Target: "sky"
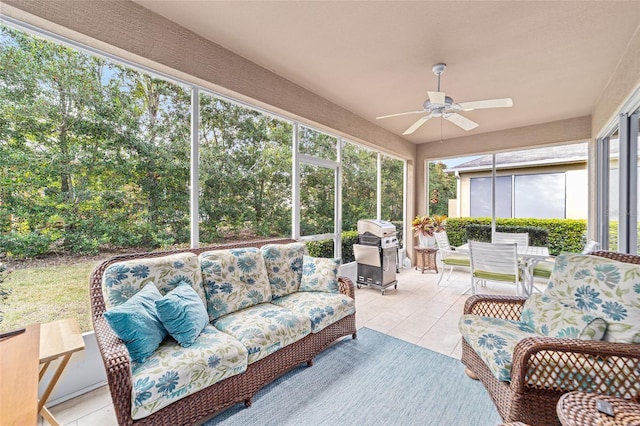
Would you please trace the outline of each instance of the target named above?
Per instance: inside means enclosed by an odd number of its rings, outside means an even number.
[[[450,168],[474,159],[480,157],[478,156],[469,156],[465,157],[459,157],[440,160],[438,161],[443,163],[448,167],[446,168]]]

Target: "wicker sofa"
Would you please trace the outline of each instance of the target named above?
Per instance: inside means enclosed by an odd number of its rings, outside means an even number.
[[[476,295],[467,300],[459,325],[462,336],[462,361],[471,377],[479,379],[488,391],[505,422],[521,422],[531,425],[557,425],[556,404],[564,393],[576,390],[614,396],[639,401],[640,395],[640,266],[640,256],[601,251],[587,255],[562,255],[558,257],[545,293],[531,296],[528,303],[526,298],[510,296]],[[531,310],[544,304],[550,312],[543,312],[541,317]],[[550,304],[563,307],[559,309],[549,308]]]
[[[312,366],[313,357],[340,337],[351,335],[356,338],[354,284],[347,278],[339,277],[331,294],[309,290],[305,293],[300,286],[302,262],[299,243],[283,239],[248,242],[196,249],[121,255],[102,262],[92,273],[90,279],[90,294],[94,329],[106,371],[111,394],[119,424],[195,424],[236,403],[243,402],[249,407],[256,392],[279,376],[302,363]],[[118,337],[103,314],[141,290],[151,280],[164,295],[188,281],[205,304],[210,321],[190,347],[183,347],[170,337],[165,338],[153,354],[141,362],[133,362],[125,343]],[[296,271],[288,270],[279,256],[297,257]],[[245,268],[263,264],[260,257],[266,260],[256,276],[247,273]],[[255,321],[263,322],[261,331],[255,332]],[[262,294],[255,290],[265,279],[268,285],[259,287]],[[187,369],[178,376],[174,370]]]

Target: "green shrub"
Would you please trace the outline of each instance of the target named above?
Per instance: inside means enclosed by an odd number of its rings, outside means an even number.
[[[327,240],[313,241],[307,242],[306,245],[310,256],[316,257],[333,258],[334,256],[334,246],[332,238]],[[341,233],[342,241],[342,262],[343,264],[355,261],[355,258],[353,252],[353,245],[358,243],[358,235],[357,231],[345,231]]]
[[[31,258],[41,254],[48,253],[51,242],[50,238],[37,232],[31,232],[24,234],[13,232],[8,232],[0,236],[0,252],[6,253],[6,255],[18,258]]]
[[[548,246],[548,230],[539,227],[527,226],[500,226],[496,225],[496,232],[519,233],[529,233],[529,244],[533,246]],[[466,239],[469,240],[491,242],[491,225],[471,224],[466,226]]]
[[[544,229],[548,233],[546,245],[549,249],[550,254],[557,255],[563,252],[581,252],[586,240],[587,225],[586,220],[572,219],[545,219],[523,218],[498,218],[496,221],[496,227],[503,230],[517,228],[523,228],[532,227]],[[452,246],[458,246],[467,243],[467,227],[470,225],[491,225],[491,218],[468,218],[447,218],[447,233]],[[530,245],[536,245],[535,241],[531,238]],[[486,242],[491,238],[485,238]]]

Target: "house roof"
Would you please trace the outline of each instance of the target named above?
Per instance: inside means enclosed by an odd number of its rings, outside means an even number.
[[[545,165],[577,163],[586,163],[588,156],[588,143],[581,143],[570,145],[556,146],[500,153],[496,154],[496,168],[520,168]],[[487,170],[493,167],[493,155],[485,155],[475,159],[459,164],[446,170],[449,173]]]

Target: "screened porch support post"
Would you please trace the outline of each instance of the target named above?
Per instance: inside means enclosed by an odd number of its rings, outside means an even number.
[[[300,176],[299,153],[298,154],[299,146],[299,124],[294,121],[293,126],[292,155],[292,228],[291,226],[292,234],[292,239],[299,240],[300,236]]]
[[[492,184],[491,193],[492,205],[491,210],[492,214],[491,223],[491,229],[492,241],[494,235],[496,231],[496,155],[495,152],[492,156]]]
[[[594,215],[596,227],[596,240],[600,242],[602,249],[606,250],[609,246],[609,220],[610,216],[609,195],[609,182],[610,178],[609,155],[609,136],[596,139],[596,204],[597,208],[595,210]]]
[[[190,179],[190,240],[191,248],[198,248],[199,244],[199,152],[199,88],[192,86],[191,89],[191,138]]]
[[[342,257],[342,240],[341,238],[342,224],[342,155],[343,139],[338,137],[336,141],[337,145],[336,147],[337,157],[337,166],[335,169],[335,187],[334,194],[335,192],[334,223],[334,257],[341,259]]]
[[[618,210],[619,214],[618,231],[618,246],[617,251],[621,253],[630,253],[628,237],[630,231],[629,222],[629,216],[630,210],[629,206],[630,184],[630,157],[637,154],[634,152],[630,152],[629,137],[629,122],[626,114],[620,114],[619,119],[619,206]]]
[[[377,154],[377,177],[376,181],[377,209],[376,215],[378,220],[382,220],[382,156],[379,151]]]
[[[629,120],[629,180],[630,185],[629,190],[629,196],[628,243],[629,249],[628,253],[633,254],[637,254],[638,250],[638,240],[637,233],[638,225],[637,221],[638,217],[638,190],[637,186],[638,178],[638,146],[639,124],[640,113],[637,112],[630,115]]]

